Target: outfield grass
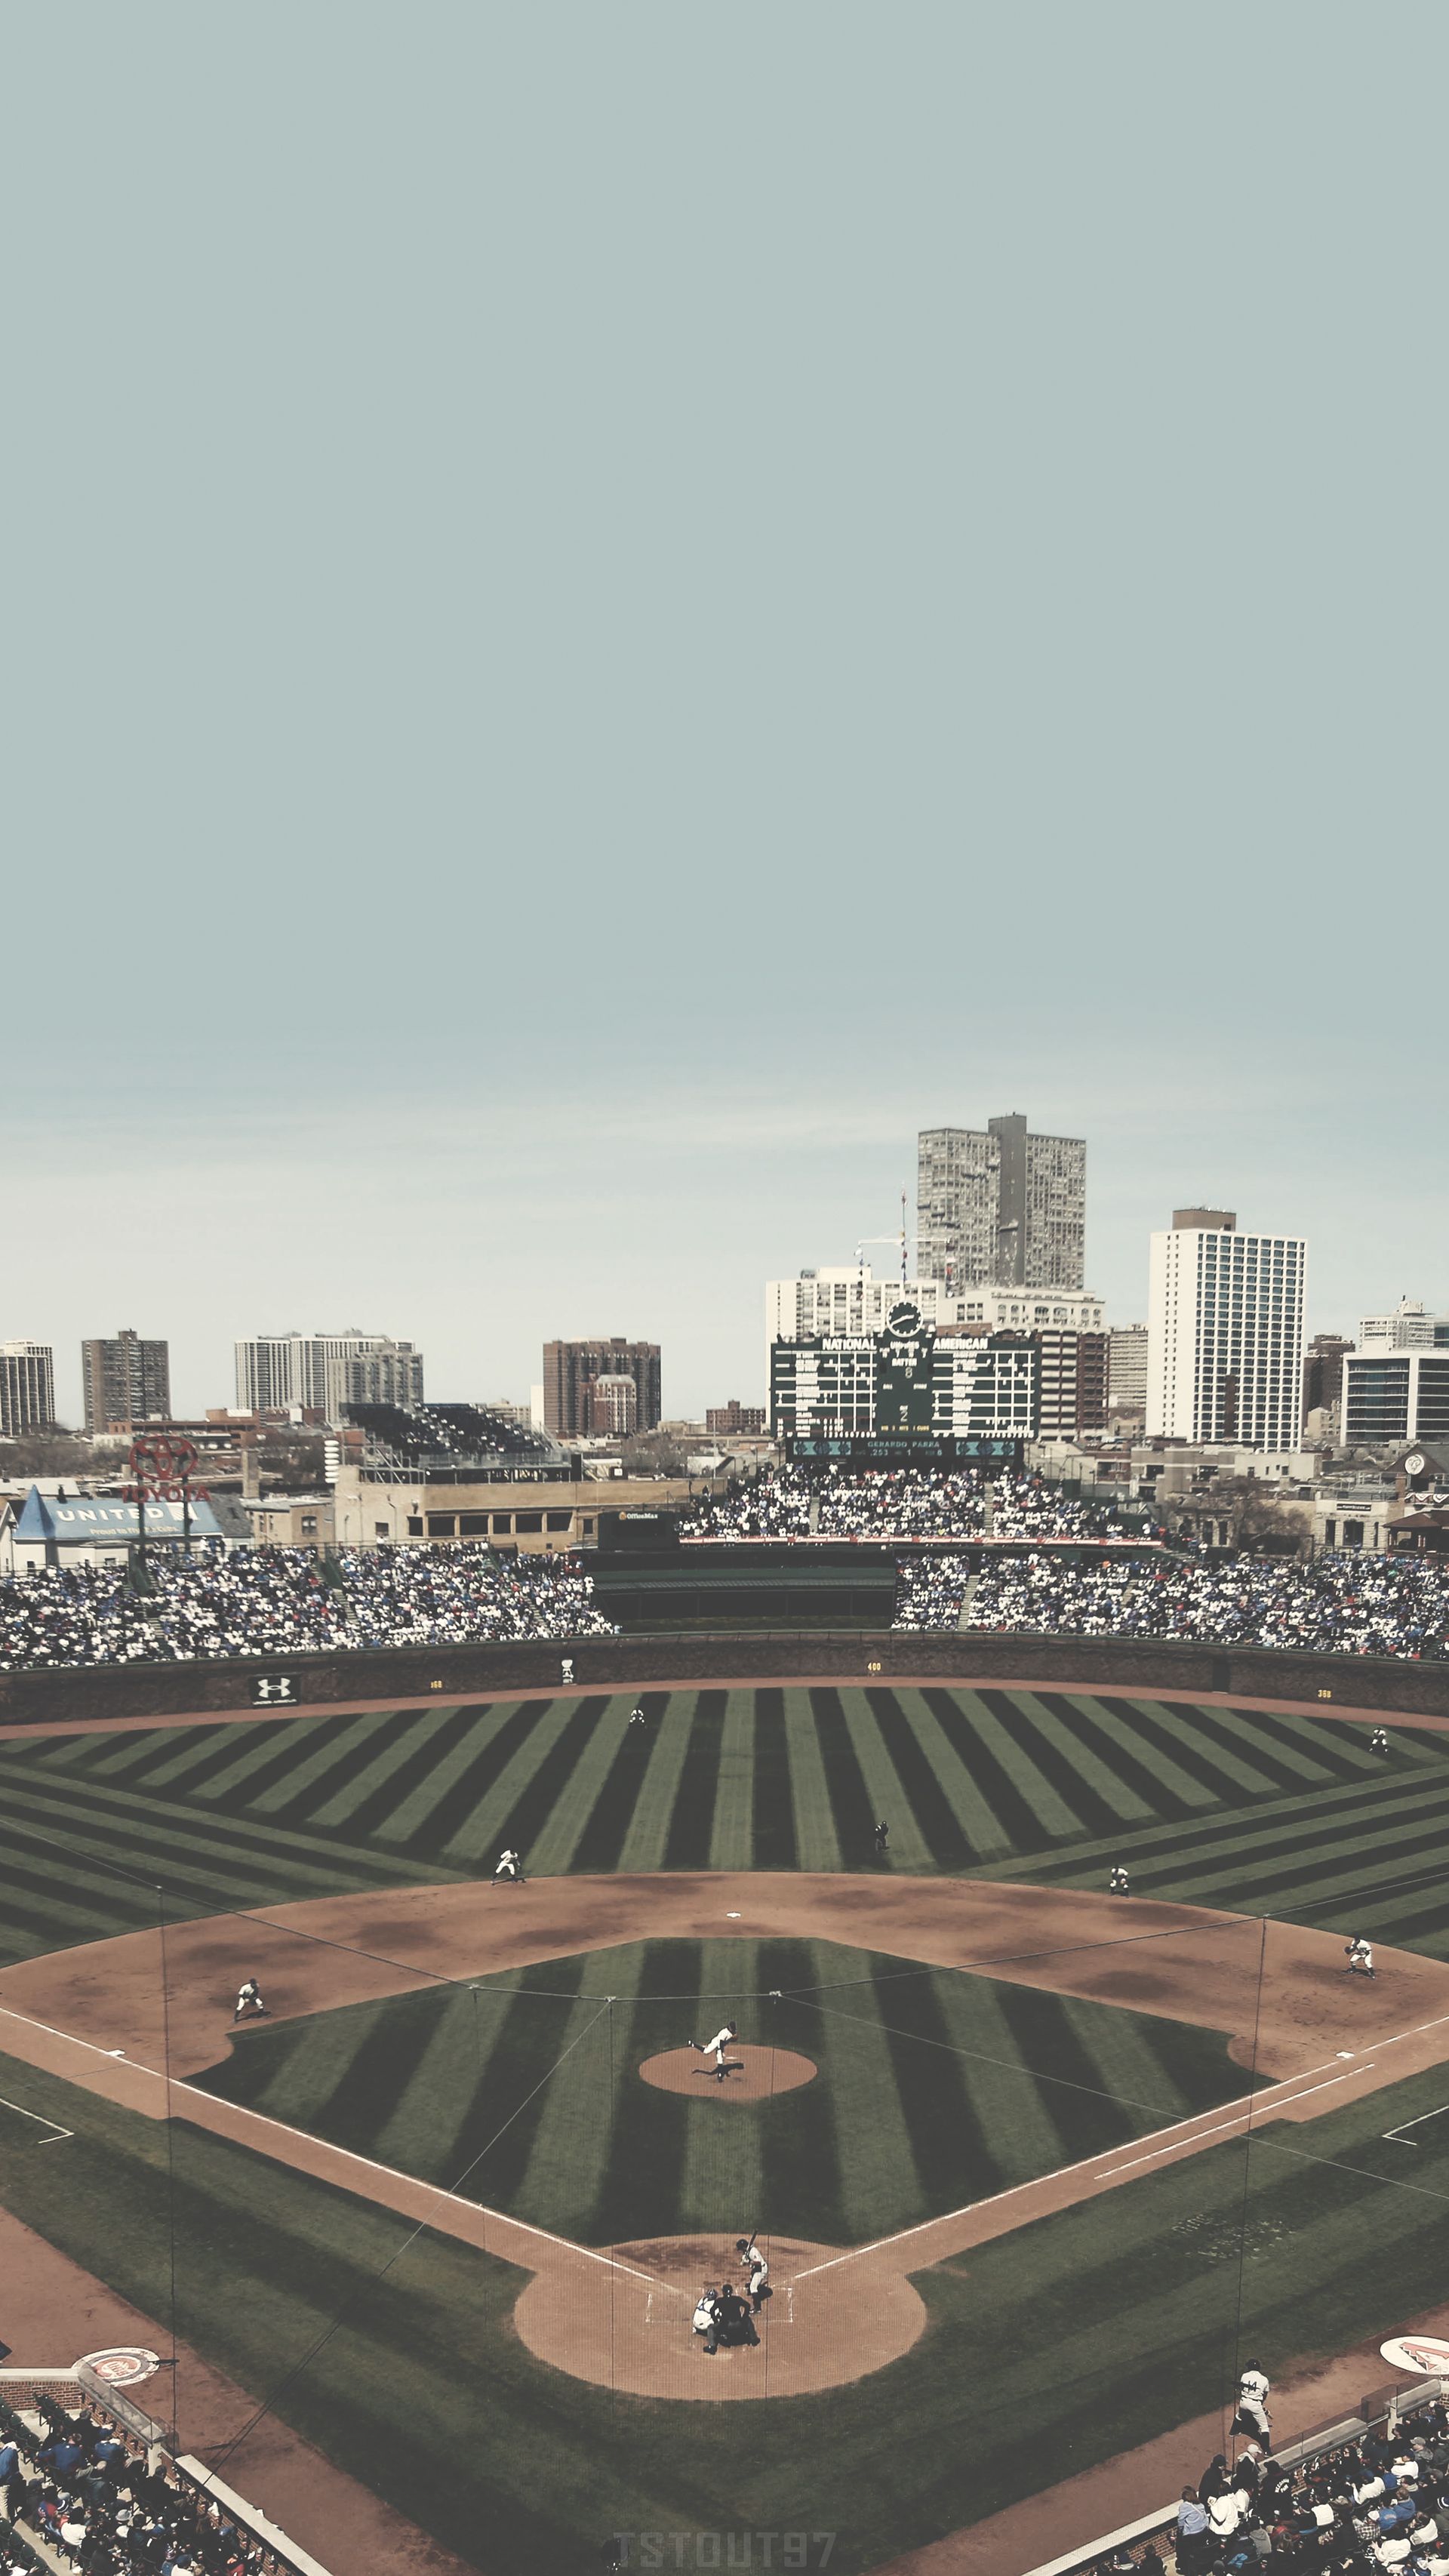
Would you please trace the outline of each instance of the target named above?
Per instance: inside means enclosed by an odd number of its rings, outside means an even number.
[[[568,2380],[533,2360],[508,2323],[521,2276],[498,2260],[423,2231],[378,2280],[409,2234],[403,2221],[207,2134],[176,2124],[175,2252],[179,2331],[321,2447],[474,2566],[577,2576],[610,2530],[836,2529],[840,2568],[860,2572],[1215,2405],[1250,2348],[1276,2376],[1287,2361],[1392,2332],[1423,2307],[1449,2258],[1449,2122],[1430,2125],[1409,2193],[1398,2187],[1407,2153],[1379,2134],[1446,2098],[1439,2070],[1303,2128],[1275,2123],[1248,2157],[1240,2144],[1223,2145],[918,2276],[930,2329],[913,2353],[854,2387],[754,2408],[637,2400]],[[0,2091],[77,2131],[75,2139],[37,2153],[0,2138],[4,2199],[16,2213],[154,2317],[167,2318],[170,2268],[165,2136],[158,2126],[15,2062],[0,2060]]]
[[[691,1868],[875,1869],[872,1826],[884,1814],[892,1829],[886,1868],[1102,1885],[1112,1859],[1125,1859],[1141,1892],[1357,1930],[1363,1916],[1379,1938],[1449,1955],[1449,1898],[1436,1859],[1449,1828],[1449,1737],[1397,1728],[1388,1757],[1371,1754],[1364,1730],[1315,1718],[1056,1692],[827,1688],[644,1693],[650,1729],[628,1729],[632,1693],[251,1724],[246,1722],[0,1742],[0,1959],[20,1957],[154,1921],[158,1879],[173,1915],[479,1874],[506,1839],[526,1849],[533,1873]]]
[[[1227,2145],[921,2276],[931,2330],[913,2355],[853,2388],[755,2410],[617,2400],[535,2364],[510,2327],[517,2272],[425,2233],[379,2284],[402,2223],[181,2123],[175,2128],[178,2321],[192,2343],[472,2564],[577,2570],[609,2529],[838,2528],[837,2566],[862,2570],[1212,2406],[1232,2369],[1237,2315],[1270,2369],[1400,2325],[1432,2297],[1448,2247],[1449,2119],[1425,2129],[1415,2156],[1377,2134],[1449,2096],[1449,2077],[1431,2074],[1311,2126],[1271,2131],[1252,2150],[1244,2232],[1243,2149]],[[826,1688],[645,1693],[649,1730],[627,1729],[630,1694],[0,1742],[0,1958],[18,1958],[154,1922],[159,1880],[169,1917],[477,1875],[506,1839],[526,1849],[534,1873],[685,1868],[874,1869],[873,1820],[890,1819],[888,1869],[1098,1886],[1120,1858],[1139,1892],[1309,1921],[1449,1956],[1449,1896],[1438,1856],[1449,1827],[1449,1738],[1397,1728],[1382,1759],[1361,1730],[1300,1716],[1058,1692]],[[852,2242],[1108,2142],[1090,2124],[1151,2103],[1150,2127],[1239,2080],[1204,2034],[1009,1987],[866,1962],[860,2026],[822,2014],[816,1944],[758,1945],[751,1990],[784,1987],[822,2080],[758,2115],[732,2109],[760,2162],[756,2206],[733,2207],[747,2173],[703,2174],[694,2107],[638,2085],[629,2056],[700,2035],[663,1995],[722,1993],[741,1967],[701,1951],[686,1974],[662,1944],[518,1974],[528,2001],[403,1999],[246,2037],[235,2077],[267,2108],[404,2165],[486,2144],[494,2102],[589,2012],[602,1980],[631,2018],[608,2081],[570,2090],[550,2083],[476,2187],[598,2241],[684,2227],[756,2223]],[[165,2133],[28,2068],[4,2067],[0,2092],[80,2133],[37,2153],[25,2122],[0,2127],[5,2203],[155,2317],[168,2313]],[[316,2361],[285,2375],[339,2316]]]
[[[1249,2078],[1228,2059],[1224,2036],[1160,2018],[815,1941],[666,1941],[624,1945],[456,1987],[379,2001],[247,2031],[221,2064],[197,2080],[220,2095],[569,2237],[598,2245],[752,2225],[835,2245],[867,2242],[1049,2172],[1244,2093]],[[659,2091],[636,2074],[640,2061],[713,2029],[736,2018],[745,2044],[768,2042],[809,2055],[820,2071],[813,2084],[757,2105],[719,2102],[706,2075],[693,2101]]]

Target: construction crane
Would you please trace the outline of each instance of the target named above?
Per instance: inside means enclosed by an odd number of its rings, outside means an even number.
[[[901,1285],[904,1289],[908,1278],[908,1244],[907,1221],[908,1193],[903,1190],[901,1194],[901,1222],[898,1232],[879,1237],[859,1239],[857,1246],[857,1259],[860,1273],[859,1284],[863,1309],[864,1269],[864,1252],[867,1245],[886,1243],[899,1244]]]

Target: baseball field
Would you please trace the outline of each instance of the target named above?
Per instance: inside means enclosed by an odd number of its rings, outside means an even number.
[[[1366,1727],[1302,1712],[1060,1692],[884,1687],[651,1691],[633,1728],[628,1693],[270,1719],[14,1732],[0,1741],[0,2192],[9,2211],[191,2347],[470,2567],[595,2568],[611,2532],[834,2532],[831,2564],[875,2568],[1213,2407],[1251,2348],[1274,2375],[1400,2325],[1433,2295],[1448,2184],[1449,2028],[1449,1733],[1400,1723],[1377,1754]],[[689,2322],[696,2293],[754,2229],[772,2265],[756,2343],[707,2360]],[[1362,1930],[1378,1945],[1375,1982],[1347,1977],[1342,1944]],[[733,2020],[738,2080],[691,2047]],[[254,1974],[269,2016],[233,2031],[236,1987]],[[524,1852],[527,1886],[488,1883],[505,1843]],[[239,2421],[225,2471],[242,2486],[252,2431]],[[1114,1863],[1130,1872],[1130,1899],[1105,1894]]]

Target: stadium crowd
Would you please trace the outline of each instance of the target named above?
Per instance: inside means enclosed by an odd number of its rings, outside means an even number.
[[[909,1629],[948,1628],[1184,1640],[1220,1644],[1431,1659],[1449,1658],[1449,1565],[1442,1560],[1326,1552],[1308,1562],[1246,1555],[1222,1563],[1195,1556],[1184,1561],[1144,1553],[1088,1563],[1036,1551],[987,1558],[977,1573],[963,1556],[902,1563],[896,1626]]]
[[[1267,2428],[1230,2464],[1227,2454],[1215,2454],[1197,2485],[1183,2488],[1172,2540],[1178,2576],[1253,2576],[1264,2567],[1288,2567],[1308,2576],[1449,2576],[1449,2410],[1437,2399],[1392,2427],[1387,2423],[1349,2443],[1307,2456],[1294,2467],[1278,2461],[1267,2447]],[[1151,2545],[1139,2556],[1127,2549],[1098,2561],[1094,2576],[1159,2576],[1164,2563],[1160,2549]]]
[[[1123,1521],[1102,1507],[1073,1497],[1033,1476],[979,1469],[865,1469],[828,1465],[810,1472],[797,1464],[723,1495],[698,1497],[681,1521],[686,1536],[715,1539],[868,1538],[876,1541],[983,1537],[1103,1538],[1127,1535]]]
[[[9,2522],[0,2522],[0,2569],[21,2576],[46,2576],[56,2563],[87,2576],[287,2576],[286,2563],[177,2473],[163,2451],[144,2445],[86,2402],[72,2412],[40,2390],[22,2413],[0,2403],[0,2488]],[[29,2540],[38,2540],[50,2556],[41,2557]]]
[[[131,1589],[121,1564],[84,1565],[40,1570],[0,1582],[0,1669],[216,1658],[613,1633],[593,1604],[591,1578],[562,1557],[496,1556],[486,1545],[466,1543],[445,1552],[385,1546],[371,1552],[340,1551],[331,1583],[310,1550],[278,1548],[184,1555],[156,1548],[148,1561],[153,1590],[144,1596]]]

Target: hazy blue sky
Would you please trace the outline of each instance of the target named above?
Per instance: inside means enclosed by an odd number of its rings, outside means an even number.
[[[357,1324],[418,1339],[437,1395],[525,1391],[545,1334],[617,1330],[662,1340],[670,1411],[762,1389],[761,1284],[892,1226],[920,1125],[1013,1110],[1089,1139],[1089,1277],[1122,1321],[1144,1312],[1147,1230],[1199,1195],[1311,1237],[1311,1324],[1339,1325],[1406,1290],[1449,1303],[1444,1144],[1446,419],[1444,103],[1449,14],[1433,5],[852,5],[459,5],[67,6],[8,12],[0,71],[6,485],[0,1010],[6,1061],[0,1332],[55,1340],[64,1410],[78,1403],[77,1338],[127,1322],[171,1336],[179,1404],[229,1401],[236,1333]]]

